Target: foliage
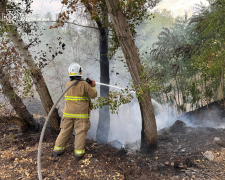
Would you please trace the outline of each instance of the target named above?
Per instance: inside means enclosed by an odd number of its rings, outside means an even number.
[[[158,92],[162,87],[159,82],[160,82],[158,77],[157,76],[153,76],[153,70],[148,67],[145,63],[143,63],[142,67],[143,73],[139,76],[141,77],[141,81],[139,85],[136,87],[133,88],[136,90],[136,96],[140,102],[143,101],[144,96],[142,95],[146,92],[152,92],[150,93]]]
[[[18,56],[18,54],[15,49],[13,45],[10,43],[6,44],[3,40],[0,45],[1,52],[0,53],[0,64],[3,69],[4,73],[8,76],[11,82],[14,89],[20,92],[21,95],[24,96],[26,94],[23,88],[24,87],[26,86],[26,82],[23,82],[23,72],[22,72],[25,68],[24,64]]]
[[[224,76],[223,72],[225,52],[225,42],[224,44],[225,36],[225,25],[224,27],[225,22],[224,18],[225,8],[225,0],[215,0],[211,2],[209,7],[200,6],[201,12],[199,15],[194,16],[191,21],[195,26],[194,31],[202,37],[202,43],[199,49],[195,51],[194,55],[192,58],[193,68],[200,70],[202,74],[207,82],[205,94],[205,97],[212,98],[216,96],[215,92],[218,92],[218,88],[221,82],[221,76]]]
[[[6,73],[10,74],[11,78],[11,82],[15,90],[22,96],[33,96],[33,88],[32,90],[33,83],[30,76],[31,74],[27,68],[26,64],[13,46],[7,33],[18,33],[23,39],[27,45],[26,48],[30,51],[42,43],[43,31],[44,31],[39,24],[31,21],[24,21],[19,18],[22,18],[31,15],[32,13],[30,8],[32,1],[28,0],[22,0],[22,5],[13,1],[8,1],[6,5],[7,5],[6,9],[10,9],[10,15],[13,15],[14,17],[11,22],[1,22],[1,27],[0,25],[2,35],[1,40],[4,46],[2,53],[6,53],[2,56],[0,64],[5,66]],[[63,43],[61,37],[57,37],[58,43],[58,47],[54,49],[53,48],[50,43],[46,44],[47,50],[42,47],[41,49],[35,48],[39,50],[38,52],[33,51],[34,59],[38,67],[42,69],[51,62],[59,55],[62,54],[65,49],[65,43]]]
[[[141,78],[141,82],[138,86],[134,87],[134,85],[130,83],[128,83],[128,85],[126,89],[122,89],[120,92],[116,91],[110,91],[108,97],[99,97],[95,100],[94,105],[94,109],[102,108],[103,106],[108,105],[111,112],[112,113],[118,113],[118,109],[120,105],[130,103],[130,102],[134,97],[134,95],[138,98],[139,102],[143,101],[143,94],[147,91],[153,92],[157,92],[163,87],[158,83],[157,78],[152,76],[152,72],[145,64],[141,67],[143,68],[143,72],[140,76]],[[132,88],[127,88],[130,86]]]
[[[33,91],[31,91],[33,84],[30,73],[32,73],[27,69],[26,68],[23,72],[23,81],[25,86],[24,87],[24,95],[27,96],[33,96]]]
[[[67,10],[60,13],[58,17],[57,24],[54,26],[50,26],[50,28],[56,28],[60,26],[62,26],[66,23],[71,19],[71,15],[75,13],[79,8],[81,8],[83,13],[87,13],[87,11],[90,15],[91,20],[93,20],[97,23],[98,27],[99,28],[103,27],[107,27],[109,32],[110,38],[109,43],[110,41],[110,45],[109,49],[110,51],[109,56],[112,57],[115,53],[119,46],[119,42],[113,27],[110,21],[108,21],[108,12],[105,0],[80,0],[75,1],[69,0],[63,0],[62,3],[63,4],[67,6]],[[129,24],[130,29],[134,37],[136,33],[136,27],[140,25],[143,21],[145,19],[150,17],[149,13],[147,13],[147,12],[149,8],[153,8],[160,0],[130,0],[126,1],[122,0],[121,2],[120,0],[120,6],[122,9],[124,13]]]
[[[153,71],[154,77],[162,77],[156,79],[162,83],[163,83],[164,88],[157,92],[153,93],[153,95],[159,102],[171,104],[171,99],[179,111],[186,111],[186,107],[189,102],[193,108],[204,105],[203,101],[207,102],[207,103],[216,98],[219,86],[224,85],[223,81],[224,77],[224,58],[225,50],[224,52],[225,45],[224,41],[225,37],[224,15],[225,11],[225,0],[213,0],[208,8],[202,5],[198,5],[198,13],[189,19],[185,16],[185,18],[177,17],[174,26],[169,28],[163,28],[158,37],[158,41],[153,44],[153,48],[149,57],[150,58],[145,58]]]
[[[97,98],[97,99],[94,104],[94,109],[102,108],[104,106],[109,105],[109,108],[112,114],[118,113],[118,109],[120,105],[130,103],[130,102],[133,98],[133,93],[132,95],[128,89],[123,89],[125,90],[121,90],[121,92],[114,91],[110,91],[108,97],[101,97]]]
[[[174,26],[170,28],[163,28],[163,31],[160,32],[158,38],[159,40],[153,44],[153,49],[150,56],[152,65],[156,76],[157,75],[162,78],[158,78],[164,87],[161,92],[165,95],[165,99],[160,96],[160,99],[156,99],[162,103],[166,102],[167,103],[173,99],[174,99],[178,110],[185,110],[184,105],[188,100],[187,93],[188,95],[188,86],[189,84],[188,79],[192,77],[192,69],[189,63],[189,58],[193,49],[195,49],[196,43],[197,40],[190,35],[189,32],[191,27],[188,27],[188,21],[187,14],[184,18],[178,17],[175,22]],[[152,95],[155,97],[157,97],[158,93]]]

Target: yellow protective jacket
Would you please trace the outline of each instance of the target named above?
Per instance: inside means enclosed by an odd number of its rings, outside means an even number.
[[[97,97],[97,90],[93,87],[92,87],[85,81],[78,81],[75,85],[70,88],[65,94],[65,106],[63,111],[63,115],[64,117],[77,118],[90,118],[90,114],[91,102],[90,98],[94,98]],[[65,89],[66,88],[73,82],[71,81],[67,82]]]

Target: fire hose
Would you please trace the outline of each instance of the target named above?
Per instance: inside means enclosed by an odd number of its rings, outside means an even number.
[[[40,180],[44,179],[42,178],[41,167],[41,155],[42,143],[44,135],[46,129],[47,123],[48,122],[50,117],[52,113],[55,109],[56,106],[65,93],[78,81],[76,79],[73,83],[72,81],[72,84],[65,89],[58,99],[54,104],[49,113],[42,129],[42,131],[39,142],[38,151],[37,162],[38,174],[39,180]]]
[[[39,180],[40,180],[44,179],[42,178],[41,167],[41,157],[42,143],[44,136],[48,121],[52,114],[56,106],[65,93],[78,81],[76,80],[72,82],[70,86],[69,86],[65,89],[57,100],[52,107],[49,113],[42,129],[42,130],[39,142],[38,151],[37,161],[38,175]],[[110,85],[97,82],[95,83],[97,84],[111,87],[125,90],[126,89],[122,88],[115,86]],[[136,91],[129,91],[133,93]]]

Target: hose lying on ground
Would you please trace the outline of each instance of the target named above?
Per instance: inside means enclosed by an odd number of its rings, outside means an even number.
[[[39,142],[38,153],[37,160],[38,176],[39,180],[40,180],[44,179],[42,178],[41,167],[41,153],[42,143],[44,135],[46,129],[47,123],[48,122],[50,117],[52,113],[55,109],[56,106],[65,93],[78,81],[76,80],[74,81],[73,81],[71,85],[66,88],[55,103],[54,104],[49,113],[42,129],[42,131]]]

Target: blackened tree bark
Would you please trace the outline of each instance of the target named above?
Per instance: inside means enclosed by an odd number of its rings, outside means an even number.
[[[123,13],[122,9],[121,9],[119,0],[106,0],[106,2],[111,19],[113,25],[120,44],[122,50],[124,55],[132,77],[135,88],[136,87],[140,85],[141,81],[140,75],[141,75],[143,71],[141,67],[141,62],[139,56],[138,51],[135,45],[135,43],[124,14]],[[144,91],[143,96],[143,100],[139,101],[142,117],[142,121],[141,144],[141,150],[149,152],[154,147],[157,145],[157,130],[156,123],[153,106],[152,107],[150,92],[148,91]]]
[[[18,125],[21,130],[21,131],[25,131],[29,128],[37,128],[37,125],[34,120],[32,115],[29,112],[23,102],[21,98],[14,92],[13,88],[10,83],[10,81],[7,75],[4,73],[3,66],[1,66],[0,69],[0,83],[2,87],[2,91],[6,98],[7,98],[19,117],[20,118],[1,118],[1,121],[3,121],[2,119],[8,120],[9,123],[13,122]]]
[[[100,82],[102,83],[109,84],[109,68],[108,49],[108,35],[107,28],[105,27],[99,27],[100,39]],[[99,110],[99,119],[98,126],[97,130],[96,137],[97,142],[103,143],[107,143],[108,141],[108,136],[110,128],[110,117],[109,106],[107,105],[108,106],[103,106],[103,108]],[[109,87],[105,86],[100,86],[100,96],[103,97],[108,97],[109,91]]]
[[[108,84],[110,83],[109,74],[109,67],[108,48],[108,29],[104,24],[108,24],[108,12],[104,12],[104,18],[103,16],[101,20],[99,17],[97,21],[96,19],[96,23],[98,27],[99,35],[99,39],[100,59],[100,82],[103,83]],[[110,128],[110,115],[109,106],[103,106],[103,108],[99,110],[99,120],[96,135],[96,141],[100,143],[107,143],[108,141],[108,136]],[[109,91],[109,87],[104,86],[100,86],[100,96],[103,97],[108,97]],[[87,3],[85,5],[91,15],[93,10],[91,5]]]

